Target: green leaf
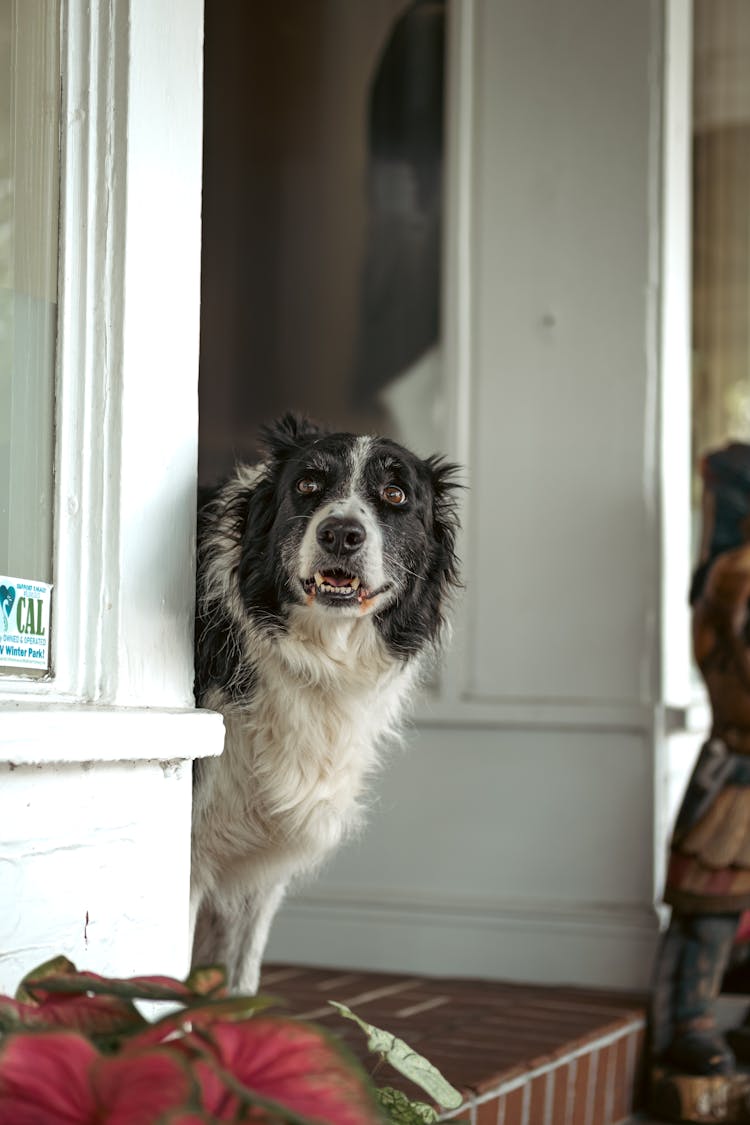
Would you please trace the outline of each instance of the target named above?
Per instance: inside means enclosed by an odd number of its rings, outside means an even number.
[[[438,1120],[438,1113],[433,1107],[425,1103],[410,1100],[403,1092],[390,1087],[381,1087],[376,1092],[376,1096],[388,1120],[396,1125],[430,1125]]]
[[[128,1000],[137,999],[176,1002],[184,1004],[203,999],[217,999],[226,996],[226,973],[220,966],[208,966],[194,970],[186,981],[160,975],[125,978],[107,977],[86,971],[78,971],[75,965],[64,956],[59,956],[41,965],[26,975],[19,988],[16,999],[23,1002],[38,1002],[53,994],[92,994],[110,996]]]
[[[49,1030],[68,1028],[77,1031],[91,1038],[101,1036],[107,1041],[147,1026],[146,1021],[131,1003],[116,998],[99,996],[91,998],[81,995],[48,998],[40,1003],[28,1004],[0,996],[0,1031],[7,1032],[26,1029]]]
[[[173,1038],[180,1038],[184,1035],[206,1028],[219,1021],[243,1021],[272,1006],[275,1002],[272,998],[261,996],[235,997],[204,1001],[169,1013],[154,1023],[150,1024],[122,1043],[123,1052],[143,1049],[143,1047],[157,1045]]]
[[[185,982],[186,987],[195,995],[200,996],[212,997],[226,994],[226,971],[222,966],[202,966],[192,971]]]
[[[60,975],[52,975],[39,978],[34,974],[29,974],[24,983],[27,990],[36,1000],[52,994],[88,994],[118,997],[122,999],[138,999],[160,1001],[173,1001],[184,1004],[199,997],[182,982],[172,978],[160,976],[121,978],[112,978],[86,972],[71,972]]]
[[[17,1001],[25,1003],[34,1003],[36,998],[26,986],[28,982],[32,980],[40,982],[49,977],[56,977],[60,975],[65,975],[77,972],[76,966],[64,955],[59,955],[41,964],[26,974],[18,987],[15,997]]]
[[[359,1025],[368,1037],[368,1047],[372,1052],[377,1053],[399,1072],[424,1090],[440,1105],[448,1109],[458,1108],[463,1100],[462,1096],[427,1059],[420,1055],[399,1038],[362,1020],[345,1005],[334,1001],[329,1001],[344,1017],[352,1020]]]

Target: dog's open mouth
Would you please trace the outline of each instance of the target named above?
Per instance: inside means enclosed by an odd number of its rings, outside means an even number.
[[[309,604],[318,598],[325,604],[331,605],[358,604],[361,611],[370,610],[376,598],[390,588],[390,583],[386,582],[375,591],[367,588],[359,577],[339,568],[333,568],[325,571],[316,571],[312,577],[300,580]]]
[[[322,595],[341,601],[354,600],[361,600],[368,596],[368,592],[361,582],[360,578],[341,569],[335,568],[324,572],[316,571],[312,577],[303,581],[303,585],[307,594]]]

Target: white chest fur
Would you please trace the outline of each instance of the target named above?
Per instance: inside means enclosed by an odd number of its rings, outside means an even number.
[[[217,693],[204,702],[224,713],[227,733],[223,757],[205,762],[195,796],[195,864],[205,886],[258,886],[283,881],[316,865],[358,822],[363,781],[376,764],[381,741],[395,726],[417,669],[415,661],[404,665],[387,651],[371,619],[340,621],[332,629],[329,613],[302,611],[292,614],[287,634],[271,639],[249,629],[244,642],[257,674],[256,688],[248,701],[238,705]]]

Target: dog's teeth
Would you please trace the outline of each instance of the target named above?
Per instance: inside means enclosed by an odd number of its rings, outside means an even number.
[[[325,594],[330,594],[341,597],[347,596],[357,592],[361,586],[361,580],[357,577],[352,577],[347,581],[345,585],[333,585],[328,582],[322,572],[316,571],[313,576],[314,583],[318,591]]]

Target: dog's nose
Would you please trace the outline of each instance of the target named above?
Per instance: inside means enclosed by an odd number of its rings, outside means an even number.
[[[352,518],[330,516],[323,520],[317,530],[317,538],[319,545],[328,551],[340,555],[350,555],[357,551],[365,541],[366,533],[364,526],[358,521]]]

